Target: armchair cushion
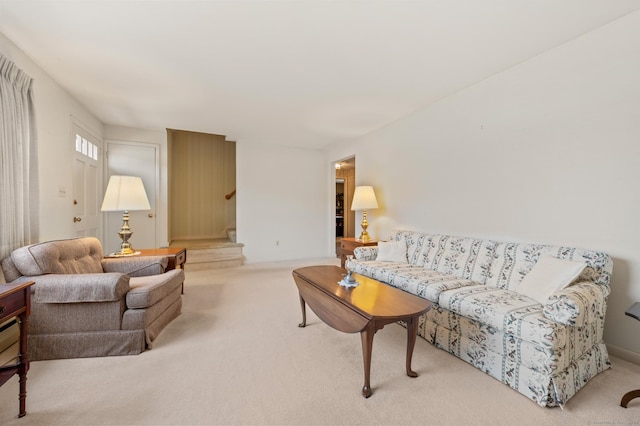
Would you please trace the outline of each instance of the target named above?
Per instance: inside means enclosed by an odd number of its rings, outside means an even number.
[[[12,282],[22,276],[21,272],[17,269],[10,256],[8,256],[1,260],[1,266],[5,281],[6,282]]]
[[[132,277],[136,277],[163,274],[168,264],[168,258],[165,256],[133,256],[129,257],[106,258],[102,259],[102,265],[104,272],[117,272],[126,274]]]
[[[122,299],[129,289],[129,276],[119,273],[98,273],[94,274],[53,274],[38,276],[35,288],[34,301],[40,303],[71,303],[94,302],[104,302],[117,301]]]
[[[126,295],[126,304],[128,309],[136,309],[147,308],[154,305],[182,286],[184,279],[184,271],[180,269],[174,269],[163,274],[144,277],[132,277],[130,280],[130,290]]]
[[[102,256],[102,248],[98,239],[90,237],[75,239],[43,242],[19,248],[12,252],[11,259],[16,269],[24,276],[37,276],[45,274],[70,274],[103,273],[101,262]]]

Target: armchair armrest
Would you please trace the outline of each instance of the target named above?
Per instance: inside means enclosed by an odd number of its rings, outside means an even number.
[[[375,260],[377,256],[378,248],[377,246],[363,246],[361,247],[356,247],[354,250],[354,256],[356,260],[364,261],[368,261]]]
[[[129,276],[119,273],[96,273],[92,274],[52,274],[30,277],[35,283],[34,288],[34,301],[40,303],[71,303],[94,302],[104,302],[121,300],[129,290]]]
[[[605,285],[599,285],[592,282],[584,281],[575,284],[554,293],[547,301],[543,308],[543,313],[546,318],[565,325],[581,327],[591,322],[604,317],[606,310],[606,301],[607,297],[610,293],[610,287]]]
[[[130,256],[126,257],[106,258],[102,259],[102,267],[105,272],[119,272],[133,277],[155,275],[164,273],[168,264],[168,257],[164,256]]]

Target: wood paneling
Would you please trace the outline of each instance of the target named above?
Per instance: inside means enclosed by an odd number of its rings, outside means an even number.
[[[350,168],[336,169],[336,178],[344,178],[344,237],[355,237],[355,212],[351,211],[351,204],[355,189],[355,167]]]
[[[224,136],[184,131],[170,130],[168,135],[169,145],[170,179],[170,191],[169,202],[170,216],[169,221],[170,227],[169,234],[171,240],[182,239],[226,238],[225,228],[235,227],[235,196],[226,201],[225,196],[235,189],[235,142],[226,141]]]

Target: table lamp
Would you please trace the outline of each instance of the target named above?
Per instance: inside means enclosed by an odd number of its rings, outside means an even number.
[[[355,190],[351,206],[351,210],[355,211],[358,210],[363,210],[363,216],[361,224],[362,232],[358,239],[360,242],[368,242],[371,240],[367,230],[368,226],[367,217],[367,209],[371,209],[378,208],[378,205],[374,191],[372,186],[357,186]]]
[[[122,240],[121,249],[116,255],[130,255],[136,253],[128,241],[133,233],[129,226],[129,211],[151,210],[141,177],[130,176],[111,176],[106,190],[101,210],[106,212],[113,211],[123,211],[123,223],[120,231],[118,234]]]

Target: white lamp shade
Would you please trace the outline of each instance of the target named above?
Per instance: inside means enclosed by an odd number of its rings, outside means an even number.
[[[149,210],[151,209],[144,187],[141,177],[127,176],[111,176],[106,190],[102,206],[100,211],[128,211]]]
[[[378,208],[378,204],[376,198],[373,187],[371,186],[357,186],[355,190],[351,206],[351,210],[360,210],[373,209]]]

